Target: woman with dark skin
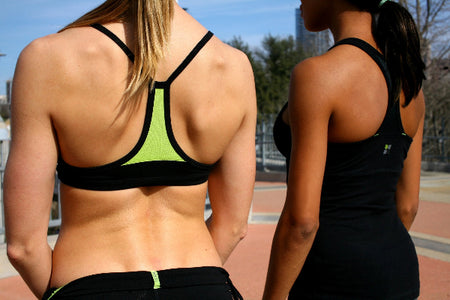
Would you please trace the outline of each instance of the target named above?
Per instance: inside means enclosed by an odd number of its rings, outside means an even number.
[[[289,101],[280,114],[274,126],[274,138],[281,152],[288,158],[288,185],[286,202],[275,233],[264,295],[264,299],[386,299],[416,299],[419,294],[418,262],[413,244],[408,233],[418,208],[422,137],[425,105],[421,87],[424,76],[418,36],[414,23],[409,13],[397,3],[375,0],[302,0],[301,10],[305,26],[310,32],[331,29],[336,45],[325,54],[305,60],[297,65],[292,72]]]
[[[12,101],[12,143],[6,170],[4,187],[8,257],[37,298],[54,299],[154,299],[155,295],[161,299],[235,299],[239,297],[222,266],[239,241],[245,236],[254,183],[255,155],[256,100],[252,70],[246,55],[217,39],[173,1],[145,0],[109,0],[58,33],[35,40],[20,55],[15,74]],[[62,225],[54,250],[47,244],[47,232],[56,168],[61,182]],[[205,223],[204,208],[207,188],[210,196],[212,215]]]

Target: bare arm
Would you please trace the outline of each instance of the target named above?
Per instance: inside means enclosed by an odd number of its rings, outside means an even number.
[[[288,294],[304,263],[313,243],[319,224],[320,197],[326,158],[328,124],[331,112],[331,106],[324,93],[320,81],[316,80],[313,73],[314,67],[310,62],[303,62],[295,68],[291,77],[291,83],[289,101],[289,119],[292,136],[292,145],[287,198],[274,236],[265,290],[263,299],[285,299]]]
[[[415,218],[418,209],[419,201],[420,177],[422,149],[423,134],[424,118],[424,114],[422,114],[417,132],[413,137],[413,141],[408,152],[406,160],[404,162],[404,167],[398,182],[395,196],[398,216],[408,231],[410,229]],[[419,102],[418,106],[422,106],[422,110],[418,110],[423,112],[424,108],[424,103],[423,94],[421,91],[417,99],[413,100]]]
[[[240,240],[246,235],[248,216],[252,199],[256,168],[255,155],[256,102],[253,74],[248,59],[239,71],[240,77],[234,89],[245,112],[241,125],[225,151],[217,166],[210,176],[208,186],[211,203],[212,215],[207,221],[208,228],[214,241],[217,250],[224,264],[227,259]]]
[[[44,95],[48,87],[45,74],[45,62],[41,59],[39,46],[29,46],[22,53],[17,65],[14,80],[12,98],[12,141],[4,179],[4,191],[7,249],[8,257],[35,295],[40,298],[48,287],[50,280],[52,265],[52,252],[47,242],[47,232],[53,194],[57,156],[56,140],[53,131]]]

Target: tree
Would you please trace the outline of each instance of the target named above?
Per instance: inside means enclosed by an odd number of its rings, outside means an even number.
[[[261,99],[261,108],[263,113],[276,113],[288,99],[289,85],[290,77],[293,67],[305,58],[301,49],[297,45],[293,37],[291,36],[284,38],[267,35],[262,42],[262,49],[258,50],[255,54],[262,63],[264,67],[265,75],[264,80],[266,81],[264,94]]]
[[[421,51],[427,68],[426,71],[427,79],[424,83],[423,88],[427,104],[425,123],[424,155],[426,159],[450,157],[450,141],[444,138],[450,136],[449,122],[450,124],[450,91],[449,87],[450,83],[449,66],[450,59],[449,55],[450,49],[450,23],[447,21],[450,14],[450,0],[400,0],[399,2],[409,10],[415,20],[419,33],[421,44]]]
[[[288,99],[290,74],[294,66],[306,57],[302,49],[296,43],[292,36],[285,38],[269,35],[264,37],[262,44],[262,48],[257,48],[253,50],[239,37],[235,37],[228,43],[232,46],[239,49],[247,54],[252,65],[255,77],[256,91],[258,102],[258,111],[260,119],[267,114],[275,114]]]
[[[258,101],[257,103],[258,107],[258,116],[262,115],[261,102],[264,97],[265,92],[267,83],[265,79],[265,72],[264,67],[261,61],[255,58],[255,52],[251,50],[248,44],[243,41],[241,37],[234,37],[228,44],[244,52],[247,56],[251,64],[254,73],[255,81],[256,94]]]

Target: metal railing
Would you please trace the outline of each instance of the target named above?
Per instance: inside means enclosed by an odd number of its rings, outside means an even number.
[[[449,151],[450,147],[450,137],[446,136],[424,136],[423,141],[423,152],[422,159],[425,161],[433,161],[445,163],[450,163]]]
[[[274,143],[273,134],[273,126],[276,115],[267,115],[264,120],[260,121],[257,127],[255,145],[256,143],[256,156],[257,170],[262,171],[283,171],[286,169],[286,165],[284,156],[279,152]]]

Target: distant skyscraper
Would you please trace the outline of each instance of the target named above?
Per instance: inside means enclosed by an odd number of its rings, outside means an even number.
[[[7,80],[6,83],[6,101],[9,105],[11,102],[11,98],[12,84],[12,80]]]
[[[322,54],[326,52],[330,46],[330,39],[329,30],[318,32],[310,32],[305,28],[303,19],[301,16],[300,10],[298,7],[295,12],[296,18],[296,37],[297,43],[301,45],[306,52],[314,55],[318,55]]]

